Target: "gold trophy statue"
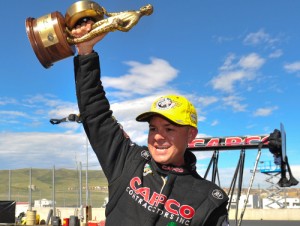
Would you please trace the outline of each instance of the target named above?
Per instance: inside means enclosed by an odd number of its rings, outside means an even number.
[[[141,17],[145,15],[151,15],[153,11],[153,7],[149,4],[140,8],[137,12],[133,10],[127,11],[110,13],[106,11],[106,9],[95,2],[85,0],[76,2],[70,6],[65,15],[65,17],[58,11],[48,14],[36,19],[30,17],[26,19],[26,31],[31,45],[39,61],[45,68],[49,68],[53,63],[71,56],[75,54],[75,50],[74,46],[75,44],[90,40],[98,35],[103,33],[112,32],[117,30],[125,32],[129,31],[132,27],[136,25]],[[79,38],[72,37],[71,31],[76,25],[85,20],[92,20],[95,22],[92,27],[91,31],[87,34]]]

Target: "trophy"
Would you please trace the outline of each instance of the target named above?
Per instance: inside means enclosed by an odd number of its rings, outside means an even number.
[[[69,7],[64,17],[60,12],[56,11],[38,18],[27,18],[25,23],[27,36],[34,51],[36,56],[42,65],[46,68],[52,67],[53,63],[71,56],[75,54],[75,44],[88,41],[101,34],[118,30],[125,32],[129,31],[134,26],[138,23],[141,17],[147,15],[151,15],[153,11],[153,7],[149,4],[142,7],[138,10],[132,10],[120,12],[107,12],[105,8],[92,1],[85,0],[76,2]],[[86,34],[78,38],[72,36],[71,30],[78,25],[87,20],[91,20],[94,22],[90,31]]]

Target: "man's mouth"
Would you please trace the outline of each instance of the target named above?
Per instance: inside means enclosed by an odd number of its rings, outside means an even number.
[[[164,146],[158,146],[160,147],[155,147],[157,151],[165,151],[170,147]]]

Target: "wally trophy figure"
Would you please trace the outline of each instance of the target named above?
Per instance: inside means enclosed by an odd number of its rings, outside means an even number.
[[[140,146],[131,141],[113,115],[101,81],[100,63],[98,53],[94,51],[94,46],[108,34],[100,34],[92,39],[76,44],[78,55],[74,57],[74,64],[76,92],[81,119],[86,133],[93,149],[107,178],[109,186],[109,201],[106,207],[106,226],[229,226],[227,208],[228,198],[224,191],[215,184],[204,179],[196,172],[196,158],[194,154],[186,150],[188,143],[192,141],[198,133],[196,109],[190,101],[183,96],[170,94],[160,97],[153,102],[148,111],[136,117],[136,121],[149,123],[148,146]],[[85,21],[70,31],[73,37],[79,39],[87,34],[93,27],[93,21]]]

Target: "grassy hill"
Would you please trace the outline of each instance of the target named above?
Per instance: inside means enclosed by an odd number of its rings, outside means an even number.
[[[13,171],[12,169],[9,177],[9,170],[0,170],[0,200],[8,200],[10,192],[11,199],[20,202],[29,202],[30,169],[18,169]],[[55,169],[55,198],[57,206],[70,207],[79,206],[80,202],[79,185],[80,178],[78,170],[60,169]],[[53,200],[53,169],[32,169],[31,172],[32,196],[32,200],[46,199]],[[88,170],[88,188],[89,186],[88,204],[89,204],[95,207],[100,207],[107,195],[107,181],[102,170]],[[82,203],[86,204],[86,172],[82,171],[81,175],[82,193]]]

